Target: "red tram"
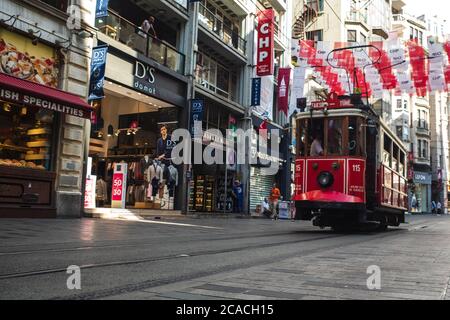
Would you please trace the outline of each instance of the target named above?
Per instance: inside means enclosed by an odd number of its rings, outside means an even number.
[[[398,226],[405,221],[405,211],[407,211],[407,151],[403,144],[376,113],[369,107],[362,105],[355,106],[347,99],[341,99],[335,105],[326,107],[326,103],[313,105],[310,110],[297,114],[296,121],[297,156],[295,166],[295,188],[296,220],[312,220],[315,226],[339,229],[367,223],[375,225],[384,230],[389,226]]]

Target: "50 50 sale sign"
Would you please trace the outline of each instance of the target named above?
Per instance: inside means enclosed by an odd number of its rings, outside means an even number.
[[[114,165],[114,170],[112,184],[112,208],[125,208],[126,200],[125,195],[126,197],[127,167],[127,163],[119,163]]]

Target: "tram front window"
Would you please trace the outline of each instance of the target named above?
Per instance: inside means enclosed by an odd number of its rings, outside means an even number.
[[[342,155],[343,153],[343,148],[342,150],[343,143],[342,126],[343,122],[342,119],[331,119],[328,121],[327,140],[327,154],[330,155]]]
[[[348,136],[349,141],[348,144],[349,156],[364,156],[365,154],[364,149],[365,151],[365,128],[363,125],[363,119],[360,117],[349,117]]]
[[[297,122],[297,128],[298,132],[297,139],[297,151],[299,156],[306,156],[308,152],[307,153],[308,140],[309,120],[305,119],[304,119]]]

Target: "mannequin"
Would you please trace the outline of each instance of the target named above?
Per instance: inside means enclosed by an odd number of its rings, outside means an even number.
[[[169,196],[172,197],[174,196],[174,190],[177,185],[178,187],[178,171],[176,167],[172,164],[171,163],[168,167],[169,176],[167,181],[167,185],[169,190]]]
[[[162,168],[157,160],[154,160],[150,166],[148,168],[148,175],[149,183],[151,184],[152,188],[152,201],[158,192],[159,186],[160,181],[163,179],[163,172]]]
[[[148,174],[148,169],[152,162],[149,156],[148,155],[144,155],[143,159],[140,160],[140,167],[141,173],[144,178],[144,180],[148,182],[149,181]]]
[[[169,193],[169,210],[173,210],[174,202],[174,197],[175,189],[178,185],[178,171],[176,167],[171,163],[170,163],[168,167],[168,173],[167,185]]]
[[[107,186],[105,181],[104,181],[102,176],[99,176],[99,177],[96,183],[96,206],[99,207],[103,207],[105,202],[106,200],[107,202]]]

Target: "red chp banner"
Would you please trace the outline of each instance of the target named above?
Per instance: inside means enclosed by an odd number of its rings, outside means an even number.
[[[289,90],[290,78],[291,68],[280,68],[278,71],[278,110],[284,112],[286,116],[288,114],[289,102],[288,100],[289,94],[288,95]]]
[[[274,14],[273,9],[269,9],[258,12],[257,16],[258,18],[258,39],[257,62],[257,76],[273,75],[274,64],[273,60],[274,56]]]

